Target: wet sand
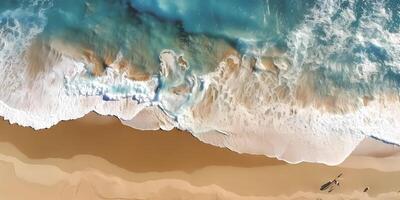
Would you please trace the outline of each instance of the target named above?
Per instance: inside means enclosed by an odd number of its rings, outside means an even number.
[[[271,165],[286,164],[282,161],[274,159],[265,159],[265,156],[257,156],[246,154],[239,155],[236,153],[224,148],[219,148],[200,142],[188,133],[178,130],[168,131],[140,131],[123,125],[116,119],[112,117],[101,117],[101,119],[93,113],[83,119],[77,120],[76,122],[70,121],[62,122],[56,126],[49,129],[36,131],[16,125],[10,125],[4,120],[0,122],[0,142],[4,142],[11,143],[28,157],[33,159],[56,158],[68,159],[77,155],[86,154],[100,157],[122,168],[132,171],[139,172],[158,171],[158,172],[175,170],[188,172],[208,166],[218,165],[219,166],[234,166],[253,167]]]
[[[302,164],[290,165],[278,160],[261,156],[235,153],[229,150],[202,143],[186,132],[175,130],[171,132],[155,131],[140,131],[124,126],[113,117],[101,117],[92,113],[82,119],[63,122],[50,129],[38,131],[14,125],[10,125],[5,121],[0,121],[0,177],[4,180],[0,182],[0,199],[202,199],[351,199],[400,199],[400,195],[396,192],[400,189],[400,170],[394,167],[389,170],[379,165],[392,165],[399,162],[400,158],[394,157],[394,153],[387,155],[381,153],[377,156],[371,157],[360,153],[350,158],[341,166],[331,167],[323,165],[302,163]],[[345,173],[340,187],[328,194],[319,192],[319,186],[341,172]],[[361,193],[367,185],[372,189],[367,193]],[[368,164],[375,169],[367,169]]]

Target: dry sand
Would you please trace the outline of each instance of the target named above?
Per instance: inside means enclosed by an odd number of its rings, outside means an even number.
[[[315,164],[304,164],[290,165],[278,160],[256,155],[241,154],[202,143],[187,133],[175,130],[171,132],[153,131],[139,131],[124,126],[117,120],[111,117],[101,117],[92,113],[82,119],[63,122],[48,130],[36,131],[15,125],[10,125],[5,121],[0,121],[0,199],[175,199],[319,199],[400,199],[400,167],[396,147],[389,147],[390,154],[379,153],[373,157],[366,155],[366,151],[360,148],[355,155],[345,161],[341,166],[333,167]],[[320,185],[342,172],[344,173],[341,186],[329,194],[319,192]],[[360,192],[367,186],[371,187],[368,193]],[[367,142],[371,147],[371,142]]]

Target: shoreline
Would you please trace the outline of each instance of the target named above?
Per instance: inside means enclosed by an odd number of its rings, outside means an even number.
[[[167,132],[153,131],[138,131],[123,125],[114,117],[100,116],[92,113],[81,119],[63,122],[50,129],[35,132],[31,129],[8,124],[4,119],[0,123],[0,174],[15,174],[7,176],[11,185],[0,183],[0,195],[6,193],[2,188],[29,190],[39,186],[47,190],[61,190],[53,187],[60,184],[64,187],[78,187],[80,191],[93,195],[90,188],[80,188],[78,182],[98,186],[117,181],[119,185],[106,195],[116,196],[121,195],[136,197],[153,194],[188,195],[190,199],[200,198],[199,190],[204,195],[220,195],[222,199],[253,199],[283,199],[303,198],[310,195],[314,198],[335,199],[340,196],[363,198],[390,195],[397,195],[396,191],[400,188],[396,183],[400,178],[400,169],[380,170],[378,163],[390,166],[391,162],[380,162],[391,157],[369,157],[361,154],[352,156],[339,166],[330,166],[310,163],[290,164],[263,156],[240,154],[229,150],[202,143],[191,135],[180,131]],[[319,186],[339,174],[344,172],[344,179],[341,186],[332,193],[320,193]],[[30,186],[23,188],[12,182],[19,180]],[[149,192],[148,183],[154,187],[161,187],[160,191]],[[368,194],[363,194],[362,191],[367,185],[372,188]],[[129,192],[143,186],[143,191],[133,194]],[[371,163],[377,169],[361,169]],[[179,190],[173,189],[176,185],[186,185]],[[43,175],[39,176],[42,170],[48,171]],[[37,169],[39,173],[32,173]]]
[[[0,130],[15,132],[19,134],[0,134],[0,142],[6,142],[11,143],[19,149],[30,158],[37,159],[41,159],[55,157],[67,159],[77,155],[86,154],[101,157],[110,162],[129,170],[138,172],[155,171],[166,171],[174,169],[186,171],[192,171],[210,165],[223,165],[230,166],[241,165],[245,167],[253,167],[267,165],[277,165],[286,164],[285,162],[268,158],[262,155],[239,154],[226,148],[222,148],[203,143],[190,134],[176,129],[169,131],[158,130],[156,131],[145,131],[137,130],[122,124],[119,120],[114,117],[108,116],[100,116],[92,112],[81,119],[61,122],[50,129],[39,130],[35,131],[28,127],[21,127],[15,124],[11,125],[4,121],[0,122]],[[64,146],[55,147],[53,142],[63,142]],[[140,162],[133,164],[128,160],[136,160]],[[178,162],[185,159],[191,162]],[[101,144],[103,148],[96,146]],[[124,153],[129,151],[129,155]]]

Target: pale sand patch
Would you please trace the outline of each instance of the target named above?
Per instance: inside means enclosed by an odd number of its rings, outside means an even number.
[[[323,199],[368,199],[368,195],[360,193],[367,185],[371,188],[368,194],[374,197],[379,194],[379,199],[393,199],[400,198],[396,192],[400,189],[400,171],[385,172],[369,169],[356,169],[352,166],[331,167],[314,164],[305,164],[289,165],[277,160],[264,157],[236,153],[201,143],[190,135],[182,132],[163,133],[148,131],[142,132],[123,126],[112,117],[102,117],[92,114],[80,120],[63,122],[51,129],[35,132],[30,129],[11,125],[4,121],[0,122],[0,174],[2,178],[0,185],[0,199],[7,199],[96,199],[238,199],[252,199],[248,196],[258,196],[254,199],[315,199],[319,197]],[[319,193],[319,186],[341,172],[345,173],[340,187],[329,195]],[[383,158],[376,157],[378,163]],[[100,119],[106,120],[97,124]],[[366,162],[361,165],[371,164]]]
[[[386,144],[380,141],[372,139],[373,138],[368,138],[363,141],[360,144],[355,150],[352,154],[353,155],[358,156],[379,157],[387,157],[394,156],[400,153],[400,149],[398,146],[390,144]]]
[[[360,144],[355,150],[352,154],[352,157],[344,161],[340,166],[349,168],[362,169],[375,169],[388,172],[400,171],[400,149],[398,146],[390,144],[386,144],[382,142],[369,138],[360,143]]]

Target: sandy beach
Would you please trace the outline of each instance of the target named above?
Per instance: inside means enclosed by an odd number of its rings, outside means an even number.
[[[10,124],[2,119],[0,123],[0,189],[0,199],[206,199],[400,199],[400,170],[396,165],[400,160],[397,156],[397,147],[382,145],[380,154],[370,155],[365,149],[360,148],[340,166],[331,167],[323,165],[306,163],[291,165],[281,161],[263,156],[236,153],[224,148],[220,148],[202,143],[188,133],[176,130],[170,132],[158,131],[140,131],[124,126],[116,118],[100,116],[92,113],[81,119],[63,122],[49,129],[38,131]],[[339,173],[343,173],[343,177],[340,181],[341,185],[330,193],[318,191],[322,184],[336,177]],[[364,146],[377,145],[368,140]],[[365,187],[371,188],[368,192],[362,193]]]

